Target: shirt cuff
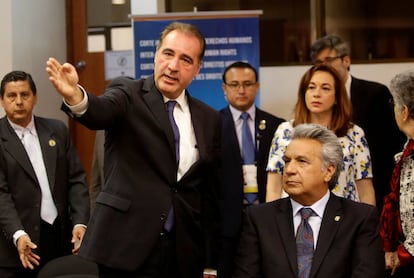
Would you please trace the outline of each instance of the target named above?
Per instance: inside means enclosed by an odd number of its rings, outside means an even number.
[[[204,270],[203,274],[208,275],[213,275],[217,276],[217,270],[213,269],[204,269]]]
[[[63,98],[63,103],[70,109],[73,115],[77,116],[81,116],[87,111],[88,105],[88,96],[85,90],[81,85],[77,85],[82,92],[83,94],[83,98],[81,102],[75,105],[69,105]]]
[[[84,224],[76,224],[75,223],[74,228],[78,227],[82,227],[86,229],[88,227]]]
[[[24,235],[29,235],[23,230],[20,230],[16,231],[13,235],[13,242],[16,247],[17,245],[17,241],[20,237]]]

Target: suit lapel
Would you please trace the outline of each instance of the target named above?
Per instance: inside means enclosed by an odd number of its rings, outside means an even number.
[[[22,143],[20,139],[15,132],[8,122],[6,117],[1,119],[0,126],[0,133],[3,143],[5,151],[12,157],[16,160],[18,164],[22,167],[25,172],[27,172],[32,179],[37,182],[37,179],[35,173],[28,156]]]
[[[328,202],[323,216],[319,234],[316,248],[313,259],[311,272],[310,277],[314,277],[322,263],[327,253],[329,248],[334,240],[338,229],[340,225],[343,214],[342,206],[339,198],[334,195],[330,192],[330,197]]]
[[[44,121],[36,117],[35,118],[35,124],[40,144],[42,152],[43,158],[44,163],[48,177],[51,192],[53,192],[54,187],[55,183],[56,162],[57,152],[58,146],[55,145],[62,142],[57,142],[54,138],[53,133],[44,123]]]
[[[242,162],[242,158],[241,158],[239,142],[237,136],[233,117],[230,110],[229,106],[227,106],[222,112],[222,131],[223,129],[222,136],[224,137],[223,141],[225,141],[225,146],[232,149],[231,150],[232,156],[238,159],[234,161],[240,161],[240,165]]]
[[[146,103],[148,108],[151,112],[155,120],[163,131],[170,146],[171,152],[173,156],[171,157],[175,157],[175,149],[174,136],[173,132],[168,116],[166,109],[161,93],[156,89],[153,77],[148,77],[145,82],[143,89],[147,91],[143,96],[143,98]]]
[[[257,156],[255,160],[260,161],[262,156],[266,156],[267,157],[269,153],[269,149],[264,149],[262,144],[259,143],[261,139],[266,137],[266,128],[269,128],[265,125],[267,125],[266,120],[264,116],[264,114],[260,109],[256,108],[256,113],[255,130],[257,149]]]
[[[279,205],[276,209],[276,217],[275,221],[276,221],[281,240],[290,266],[293,273],[297,276],[297,266],[296,243],[294,233],[294,229],[291,203],[289,197],[280,201]]]

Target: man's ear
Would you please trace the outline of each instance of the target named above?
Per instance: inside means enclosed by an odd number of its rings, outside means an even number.
[[[350,69],[349,68],[351,64],[351,60],[350,56],[347,55],[343,57],[342,60],[346,67],[346,68]]]
[[[334,165],[330,165],[326,168],[325,173],[324,181],[329,182],[332,178],[335,173],[336,167]]]
[[[406,121],[410,118],[410,115],[408,107],[405,105],[404,104],[401,112],[403,115],[403,120]]]

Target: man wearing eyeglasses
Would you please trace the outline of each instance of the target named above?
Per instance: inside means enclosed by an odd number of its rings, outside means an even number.
[[[277,127],[283,120],[257,108],[254,103],[259,89],[258,74],[256,69],[248,63],[239,61],[231,64],[224,70],[222,88],[229,105],[220,111],[222,120],[222,183],[220,200],[221,218],[221,229],[222,241],[220,253],[218,274],[219,278],[231,277],[234,259],[237,249],[241,225],[242,213],[245,207],[255,204],[265,202],[267,177],[265,172],[271,141]]]
[[[385,85],[375,82],[359,79],[351,75],[349,71],[351,63],[350,50],[348,44],[339,37],[334,35],[328,35],[315,41],[311,48],[311,59],[314,64],[322,63],[329,64],[339,72],[342,77],[352,104],[354,123],[362,127],[369,145],[372,160],[373,170],[373,182],[375,190],[377,207],[381,211],[383,202],[383,198],[389,191],[389,183],[394,163],[393,158],[395,153],[399,152],[405,142],[403,134],[399,130],[394,120],[393,110],[388,103],[392,96]]]

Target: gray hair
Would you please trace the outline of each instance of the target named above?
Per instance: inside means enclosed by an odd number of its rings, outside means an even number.
[[[318,141],[321,145],[321,154],[322,164],[325,170],[329,165],[335,166],[335,172],[330,181],[329,182],[329,189],[332,189],[336,186],[340,172],[342,168],[343,160],[343,152],[337,136],[332,131],[325,127],[321,125],[317,124],[300,124],[295,127],[293,131],[292,140],[297,139],[310,139]]]
[[[398,74],[391,80],[390,85],[390,89],[393,99],[394,103],[398,109],[402,110],[403,106],[407,106],[409,111],[410,117],[414,119],[414,70],[408,70]]]
[[[336,50],[338,56],[342,57],[342,58],[346,56],[350,56],[350,49],[349,45],[338,36],[330,34],[316,40],[313,44],[310,51],[310,55],[313,65],[316,61],[316,58],[320,52],[326,49]]]

